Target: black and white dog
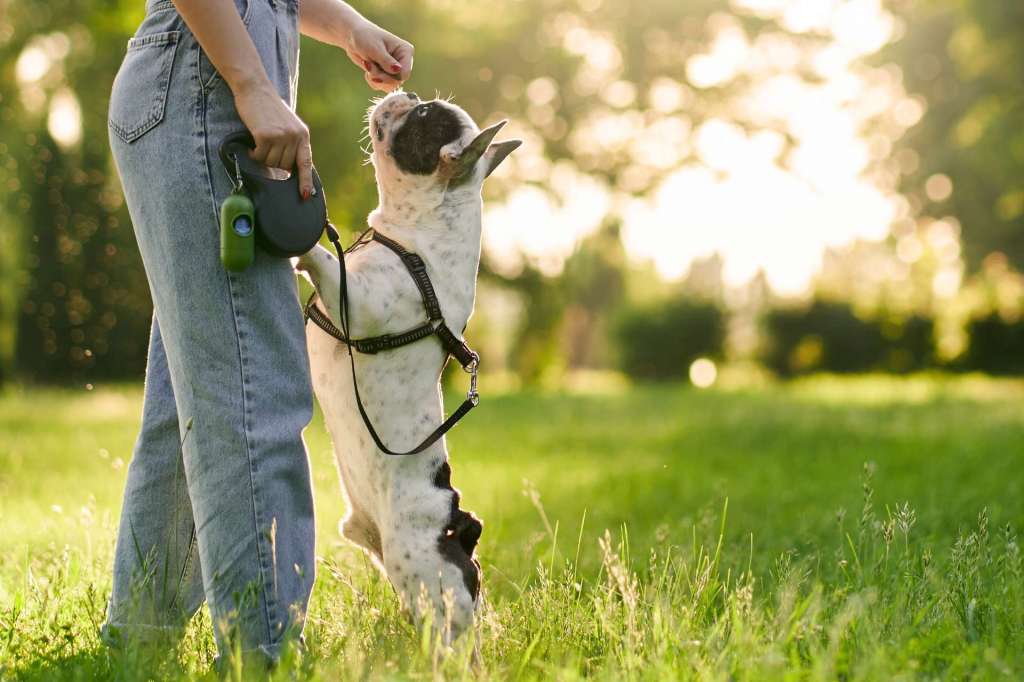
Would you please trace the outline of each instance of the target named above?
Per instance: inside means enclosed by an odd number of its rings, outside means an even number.
[[[326,418],[348,503],[348,513],[342,524],[342,534],[365,549],[383,569],[404,605],[418,622],[432,608],[436,624],[444,624],[448,640],[472,625],[480,591],[481,571],[474,553],[483,525],[474,515],[459,508],[460,494],[453,486],[444,438],[417,456],[388,456],[375,446],[356,407],[346,346],[314,325],[308,325],[307,337],[314,388]],[[481,244],[482,182],[521,141],[491,142],[503,123],[481,131],[466,112],[445,100],[422,101],[414,94],[397,92],[382,98],[369,112],[369,130],[380,205],[369,215],[369,225],[423,258],[449,328],[459,334],[473,312]],[[423,440],[444,418],[439,379],[447,354],[433,337],[374,355],[355,354],[360,391],[369,416],[388,448],[409,449]],[[346,257],[351,337],[362,338],[404,331],[424,322],[422,297],[394,251],[372,243]],[[299,260],[298,267],[312,279],[322,305],[336,326],[340,324],[338,261],[319,245]]]

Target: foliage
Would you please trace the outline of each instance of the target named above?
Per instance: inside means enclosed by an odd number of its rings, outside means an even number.
[[[625,309],[615,327],[620,366],[624,372],[634,377],[665,381],[684,378],[691,363],[700,356],[720,357],[724,351],[725,319],[721,308],[714,304],[679,298]]]
[[[1024,374],[1024,322],[1020,319],[1009,321],[994,313],[988,316],[972,320],[967,327],[969,342],[967,351],[959,364],[965,369],[989,373],[997,375]]]
[[[668,384],[601,396],[531,393],[493,397],[452,434],[455,479],[467,507],[481,514],[486,524],[481,546],[487,603],[478,637],[480,660],[474,663],[470,641],[445,652],[413,630],[398,611],[393,593],[362,554],[337,540],[336,522],[343,508],[319,415],[307,432],[317,496],[320,565],[307,631],[309,652],[302,660],[288,659],[273,679],[793,679],[1016,679],[1024,668],[1024,578],[1019,535],[1024,519],[1017,462],[1011,454],[1022,433],[1021,382],[913,377],[874,379],[819,378],[759,389],[690,391]],[[209,617],[202,612],[177,648],[111,654],[95,637],[110,583],[108,572],[126,458],[136,429],[140,389],[67,393],[50,390],[0,394],[0,677],[7,679],[215,679]]]
[[[489,6],[405,0],[361,6],[374,19],[417,44],[417,64],[409,89],[451,95],[482,123],[510,117],[509,131],[527,142],[486,189],[490,201],[515,188],[529,187],[550,196],[553,208],[570,203],[580,180],[594,183],[610,196],[605,225],[616,224],[633,197],[651,196],[665,177],[700,160],[697,130],[713,117],[779,141],[778,165],[791,166],[801,135],[792,121],[757,107],[756,86],[777,79],[817,83],[816,62],[836,56],[830,32],[795,28],[784,11],[724,0],[691,1],[681,13],[678,0],[649,0],[642,4],[590,0],[525,0]],[[144,2],[121,0],[94,6],[73,0],[0,2],[0,273],[0,377],[81,382],[120,376],[139,376],[151,303],[106,145],[106,99],[126,42],[140,19]],[[1018,269],[1024,262],[1024,196],[1017,186],[1024,155],[1019,119],[1020,5],[1012,0],[888,0],[884,7],[903,18],[894,43],[871,65],[857,64],[858,74],[923,96],[924,118],[888,153],[897,128],[891,111],[856,119],[876,163],[865,172],[887,190],[901,190],[893,234],[914,250],[929,241],[928,219],[939,218],[959,236],[943,241],[943,275],[958,275],[960,240],[970,269],[993,249],[1003,250]],[[624,261],[613,257],[599,266],[610,283],[608,307],[595,307],[595,262],[585,253],[562,275],[527,258],[522,273],[500,280],[523,297],[526,313],[515,345],[524,349],[514,369],[529,383],[553,367],[607,364],[607,316],[626,272]],[[339,50],[303,39],[299,111],[311,128],[316,162],[326,182],[333,220],[356,232],[376,200],[372,175],[358,142],[370,93]],[[713,52],[722,35],[778,47],[764,63],[711,83],[695,80],[691,61]],[[50,137],[48,121],[54,102],[71,98],[81,110],[82,141],[62,148]],[[25,78],[18,61],[33,48],[49,56],[45,71]],[[935,174],[948,174],[954,188],[950,198],[929,199],[924,187]]]
[[[547,276],[535,267],[527,266],[514,278],[501,275],[489,268],[485,262],[481,267],[481,277],[492,281],[496,281],[516,292],[523,305],[523,313],[518,317],[515,338],[509,360],[510,369],[526,384],[538,384],[545,372],[559,363],[559,341],[557,330],[567,302],[564,293],[558,286],[558,279]]]
[[[969,268],[976,269],[987,254],[996,250],[1006,254],[1015,268],[1024,268],[1024,193],[1018,182],[1024,170],[1024,131],[1019,124],[1023,109],[1019,89],[1024,61],[1024,7],[1016,0],[902,0],[890,3],[903,17],[906,35],[881,55],[899,64],[908,91],[924,97],[928,106],[922,121],[899,142],[894,157],[910,171],[901,188],[925,214],[938,218],[952,215],[962,224],[965,255]],[[926,181],[935,174],[944,174],[952,180],[953,192],[949,197],[930,202],[925,193]]]
[[[908,372],[928,367],[934,356],[933,322],[929,319],[915,316],[892,320],[886,319],[867,320],[857,315],[849,305],[816,300],[807,308],[778,308],[766,313],[764,321],[766,338],[761,358],[766,366],[782,376],[789,376],[817,371],[825,371],[845,373],[876,371]]]
[[[0,257],[0,364],[13,365],[19,375],[45,381],[79,382],[95,378],[139,376],[144,364],[151,308],[145,277],[109,156],[106,125],[106,98],[129,31],[128,17],[139,12],[132,2],[88,10],[88,26],[82,24],[85,12],[80,3],[68,0],[50,3],[1,3],[5,26],[0,31],[0,161],[0,230],[9,252]],[[73,149],[58,146],[47,131],[47,102],[66,95],[68,87],[76,94],[81,113],[81,142]],[[53,57],[50,70],[21,89],[15,76],[18,58],[27,47]]]
[[[488,197],[499,197],[511,186],[532,186],[550,195],[556,205],[571,198],[575,180],[584,175],[620,198],[648,193],[668,174],[696,156],[691,144],[660,144],[665,131],[691,131],[710,117],[739,118],[740,125],[758,127],[758,117],[734,102],[751,84],[743,79],[706,88],[699,96],[687,78],[687,60],[708,50],[724,12],[736,13],[736,23],[751,34],[786,35],[795,45],[824,45],[826,37],[788,33],[777,20],[735,11],[726,0],[700,0],[680,14],[677,0],[651,0],[635,7],[628,3],[531,0],[487,6],[406,0],[363,7],[371,18],[417,44],[417,64],[408,88],[426,95],[451,93],[480,123],[511,117],[511,132],[527,138],[521,162],[511,161],[506,179],[492,179]],[[137,375],[144,338],[149,302],[139,259],[134,254],[127,214],[118,197],[116,173],[105,151],[107,97],[126,42],[140,19],[144,3],[122,0],[95,8],[74,0],[15,2],[0,0],[4,19],[0,41],[0,185],[6,188],[0,266],[0,366],[25,378],[84,378]],[[338,49],[303,40],[299,111],[310,126],[316,163],[326,182],[333,220],[358,231],[376,199],[372,176],[357,142],[369,96],[362,80]],[[82,112],[82,142],[57,151],[49,138],[47,113],[60,98],[77,100]],[[18,76],[18,60],[33,46],[49,55],[48,69],[35,79]],[[557,360],[558,340],[535,349],[520,372],[529,378]],[[545,308],[537,282],[525,282],[530,305]],[[537,328],[526,325],[523,345],[538,344]],[[560,319],[544,320],[538,326],[557,335]],[[609,141],[600,140],[600,130],[629,130]],[[102,260],[110,248],[118,254],[110,263]],[[64,267],[81,258],[82,268]]]
[[[139,349],[144,349],[149,302],[141,265],[133,247],[127,214],[119,197],[116,174],[106,149],[106,109],[109,90],[127,40],[141,18],[143,3],[124,0],[95,9],[74,1],[13,3],[0,2],[4,18],[0,41],[0,184],[5,188],[0,283],[0,376],[15,370],[23,377],[53,380],[139,374]],[[522,122],[538,117],[525,93],[527,85],[543,75],[545,83],[572,84],[585,57],[564,45],[565,33],[574,28],[593,32],[596,40],[615,39],[613,64],[593,77],[614,78],[625,72],[640,88],[678,69],[679,50],[652,51],[644,47],[643,33],[649,25],[667,27],[679,22],[675,2],[660,0],[645,5],[643,21],[624,21],[627,9],[617,3],[581,10],[573,0],[531,0],[504,5],[502,11],[414,1],[364,7],[370,17],[418,45],[416,70],[408,89],[450,93],[481,122],[512,114]],[[334,221],[357,232],[376,200],[373,180],[357,142],[370,96],[358,73],[339,50],[304,39],[299,110],[311,128],[316,164],[326,181]],[[566,132],[608,106],[592,97],[599,81],[588,90],[558,89],[543,106],[544,112],[558,111],[528,130],[535,155],[566,159],[575,156]],[[50,139],[46,115],[59,97],[76,99],[82,114],[81,143],[58,150]],[[18,59],[34,46],[48,56],[47,69],[35,80],[16,77]],[[587,163],[610,173],[624,165],[618,157],[592,150]],[[687,23],[687,52],[700,47],[700,23]],[[719,0],[691,10],[705,16],[725,3]],[[558,23],[536,22],[537,16],[558,16]]]

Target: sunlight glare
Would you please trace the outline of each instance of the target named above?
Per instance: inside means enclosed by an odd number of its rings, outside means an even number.
[[[50,135],[58,145],[65,149],[73,147],[79,143],[82,133],[82,112],[78,101],[71,89],[63,88],[55,93],[51,100],[47,123],[48,131]]]
[[[47,53],[40,47],[36,45],[30,45],[22,50],[17,60],[15,68],[16,78],[20,84],[34,83],[42,78],[49,71],[51,60]]]
[[[514,191],[505,202],[486,209],[485,228],[483,236],[484,246],[497,270],[505,274],[516,274],[527,262],[549,276],[557,274],[580,240],[595,231],[601,224],[610,209],[608,189],[564,163],[556,165],[552,172],[553,188],[559,193],[560,204],[555,202],[549,194],[533,186],[524,186]]]
[[[776,294],[804,294],[821,268],[825,251],[859,240],[877,242],[887,237],[894,223],[906,217],[907,201],[894,192],[901,171],[915,166],[915,159],[900,157],[889,171],[872,166],[892,153],[894,140],[923,117],[924,100],[905,95],[901,70],[890,65],[874,66],[857,61],[892,40],[896,21],[877,0],[731,0],[735,11],[777,20],[790,31],[821,33],[834,39],[800,45],[781,31],[747,34],[750,29],[735,17],[720,13],[708,18],[706,29],[712,38],[708,51],[691,56],[685,64],[690,83],[661,77],[641,96],[621,78],[622,54],[610,36],[569,21],[560,35],[562,44],[583,60],[573,86],[577,95],[594,93],[606,102],[572,130],[568,142],[582,172],[551,169],[551,193],[527,185],[509,195],[504,205],[489,207],[484,245],[502,268],[515,271],[527,262],[555,274],[580,240],[601,224],[613,207],[622,221],[621,236],[632,261],[649,261],[664,279],[682,278],[694,260],[718,254],[723,258],[723,276],[728,287],[741,287],[762,272]],[[690,113],[697,99],[688,86],[709,87],[722,84],[742,74],[753,79],[728,111]],[[557,85],[543,77],[524,86],[531,103],[546,106],[558,98]],[[896,245],[900,262],[913,263],[926,248],[915,234],[903,234]],[[627,154],[614,191],[598,179],[613,157],[620,159]],[[933,176],[925,190],[930,197],[947,197],[951,189],[942,176]],[[960,258],[945,238],[936,252],[947,263]],[[802,64],[817,75],[807,79],[796,71]],[[522,177],[531,164],[522,156]],[[637,100],[651,108],[639,111]],[[953,279],[946,275],[940,289]]]

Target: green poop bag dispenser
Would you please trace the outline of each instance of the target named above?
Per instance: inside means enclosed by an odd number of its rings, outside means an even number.
[[[221,262],[228,271],[239,272],[245,270],[255,259],[255,207],[243,190],[236,190],[224,200],[221,206]]]

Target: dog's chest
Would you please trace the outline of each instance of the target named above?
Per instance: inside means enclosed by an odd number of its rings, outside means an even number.
[[[400,479],[423,480],[427,473],[404,470],[429,466],[437,457],[388,457],[376,449],[356,405],[346,346],[311,324],[306,332],[314,388],[334,443],[339,468],[350,498],[374,508],[359,510],[382,524],[397,502],[392,498],[403,493]],[[418,444],[444,419],[438,379],[446,354],[437,339],[429,337],[400,348],[372,355],[355,353],[359,390],[366,411],[384,443],[394,450],[406,450]],[[356,338],[403,332],[422,323],[427,318],[418,289],[400,260],[379,245],[371,244],[348,260],[348,282],[351,330]],[[429,272],[446,319],[456,331],[461,331],[470,313],[457,299],[472,301],[473,281],[469,285],[469,298],[454,293],[450,282],[441,282],[446,273]],[[333,282],[320,282],[326,286],[337,286],[336,274]],[[436,445],[439,456],[443,457],[443,444]]]

